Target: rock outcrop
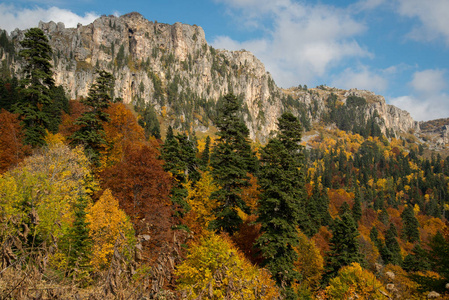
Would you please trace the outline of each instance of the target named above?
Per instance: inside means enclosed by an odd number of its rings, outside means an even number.
[[[79,25],[75,28],[67,28],[61,23],[40,23],[39,27],[47,34],[54,51],[53,61],[56,84],[64,86],[71,98],[85,97],[91,84],[94,82],[96,69],[103,69],[112,73],[115,77],[114,97],[123,99],[124,102],[142,106],[151,105],[168,122],[178,130],[207,131],[216,113],[216,106],[220,96],[232,92],[242,99],[244,119],[250,131],[251,138],[264,142],[272,130],[276,130],[276,120],[284,110],[288,110],[309,120],[313,123],[320,122],[327,111],[326,101],[331,93],[335,93],[343,103],[348,96],[356,95],[367,99],[366,118],[378,116],[376,120],[384,133],[388,130],[396,133],[414,131],[419,131],[419,124],[412,119],[409,113],[387,104],[384,98],[368,91],[354,90],[347,91],[329,88],[305,89],[295,88],[286,90],[278,88],[263,65],[254,55],[247,51],[237,51],[217,50],[208,45],[202,27],[176,23],[171,25],[148,21],[139,13],[130,13],[120,17],[110,16],[103,16],[86,26]],[[23,31],[17,30],[10,34],[18,52],[19,42],[23,37]],[[20,64],[16,63],[12,68],[20,75]]]

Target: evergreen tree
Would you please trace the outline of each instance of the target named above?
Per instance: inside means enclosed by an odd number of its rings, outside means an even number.
[[[363,263],[363,259],[359,249],[359,244],[358,239],[359,233],[355,222],[351,213],[348,211],[336,218],[332,227],[332,237],[330,241],[330,251],[327,258],[326,271],[324,278],[326,282],[331,278],[335,276],[341,267],[349,265],[354,262]]]
[[[294,269],[293,264],[298,259],[294,248],[298,243],[297,227],[303,228],[306,223],[305,207],[304,203],[306,198],[304,183],[302,146],[300,145],[302,129],[298,119],[290,113],[284,113],[278,120],[278,133],[276,137],[269,140],[268,144],[261,150],[261,163],[259,181],[262,192],[259,203],[258,214],[258,221],[261,225],[262,236],[257,240],[257,244],[261,250],[264,258],[264,265],[269,269],[279,285],[286,287],[287,297],[291,296],[290,288],[298,278],[299,274]]]
[[[419,241],[419,223],[414,214],[414,211],[412,206],[411,205],[407,205],[401,215],[404,226],[403,225],[403,230],[402,234],[404,238],[408,241],[413,243],[414,242]]]
[[[378,232],[377,227],[373,226],[370,232],[370,238],[371,240],[380,252],[381,248],[382,250],[382,242],[379,238],[378,236]]]
[[[389,229],[387,231],[385,235],[385,245],[382,247],[381,252],[382,259],[384,260],[385,264],[392,263],[390,264],[401,265],[402,263],[402,257],[400,252],[401,250],[397,239],[398,233],[397,235],[397,230],[394,224],[390,223]]]
[[[139,120],[139,125],[141,125],[145,132],[145,136],[148,138],[153,135],[156,139],[161,139],[160,130],[160,126],[155,109],[154,108],[151,104],[148,104],[143,110],[137,109],[141,115],[142,116]]]
[[[352,213],[354,220],[356,223],[356,225],[361,218],[362,216],[362,214],[361,200],[360,191],[357,185],[355,189],[354,205],[353,203]]]
[[[69,113],[69,101],[62,86],[56,86],[51,89],[51,96],[52,100],[50,104],[46,106],[44,110],[48,115],[50,119],[48,126],[49,132],[55,133],[58,131],[61,121],[62,111]]]
[[[439,230],[431,239],[429,245],[431,249],[427,256],[429,260],[431,270],[435,271],[441,276],[440,278],[434,277],[425,276],[418,274],[411,274],[410,277],[415,281],[419,283],[422,290],[425,291],[433,290],[441,293],[446,291],[446,285],[449,281],[449,242],[447,236],[443,235]]]
[[[171,192],[171,196],[172,202],[180,207],[179,213],[183,214],[189,210],[189,206],[185,200],[188,194],[185,184],[189,181],[193,183],[199,180],[200,176],[198,169],[198,162],[196,156],[196,144],[185,134],[174,135],[172,127],[170,125],[167,133],[165,142],[161,149],[161,158],[165,161],[164,170],[171,173],[174,179],[174,181]]]
[[[414,271],[421,271],[430,270],[431,268],[430,263],[428,259],[428,252],[422,248],[420,244],[418,243],[417,243],[412,250],[412,253],[407,255],[404,259],[402,266],[404,270],[409,271],[407,272]]]
[[[220,231],[225,231],[231,234],[237,230],[242,221],[238,213],[239,208],[248,213],[248,209],[240,195],[243,187],[248,186],[248,178],[247,173],[254,173],[256,169],[256,159],[249,142],[249,131],[245,124],[239,116],[240,104],[237,98],[231,94],[224,96],[222,108],[215,122],[218,129],[218,139],[210,157],[210,163],[215,183],[221,187],[218,191],[212,194],[212,198],[216,200],[218,204],[215,214],[216,219],[211,222],[211,227]]]
[[[91,239],[89,235],[89,224],[86,220],[86,214],[87,202],[86,197],[80,196],[74,208],[74,213],[75,219],[73,225],[70,230],[68,236],[68,247],[69,252],[68,263],[70,268],[75,268],[86,269],[89,267],[89,263],[91,256],[91,249],[92,243]]]
[[[114,77],[109,73],[105,71],[99,71],[96,81],[91,87],[87,98],[80,101],[89,109],[81,115],[76,121],[75,124],[80,126],[80,129],[74,133],[71,137],[73,144],[79,144],[84,145],[87,156],[91,158],[96,167],[100,165],[100,153],[106,146],[106,142],[104,138],[105,134],[102,122],[109,121],[109,115],[104,111],[111,105],[111,96]]]
[[[51,90],[54,85],[52,66],[50,62],[51,56],[53,52],[48,39],[40,28],[31,28],[25,34],[25,39],[19,43],[23,48],[19,54],[23,58],[25,63],[24,70],[24,76],[21,82],[21,94],[20,101],[16,106],[16,112],[20,114],[25,128],[25,138],[24,142],[34,147],[45,145],[46,128],[47,130],[50,122],[50,117],[46,108],[52,103],[51,98]]]

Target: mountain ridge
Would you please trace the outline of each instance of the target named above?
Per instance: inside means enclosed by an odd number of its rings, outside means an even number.
[[[301,87],[285,89],[278,87],[262,62],[250,52],[245,50],[235,51],[215,49],[206,42],[204,30],[200,26],[177,23],[171,25],[149,21],[136,11],[122,16],[102,16],[86,26],[78,24],[77,28],[65,28],[64,23],[40,22],[39,26],[47,35],[54,50],[53,63],[56,84],[63,85],[72,99],[86,96],[90,86],[94,81],[96,69],[103,69],[115,75],[114,96],[129,104],[144,106],[150,105],[169,124],[178,130],[199,131],[208,131],[216,112],[215,108],[220,97],[230,92],[240,96],[243,106],[243,117],[250,131],[250,137],[263,143],[276,128],[276,119],[286,110],[290,110],[296,115],[308,120],[312,126],[323,122],[323,118],[329,113],[328,100],[332,94],[336,94],[340,105],[345,105],[348,97],[364,97],[367,101],[363,110],[365,122],[372,118],[384,135],[398,136],[403,134],[412,133],[423,140],[420,125],[425,123],[415,121],[406,111],[386,103],[385,98],[372,92],[357,89],[345,90],[321,86],[316,88],[309,89]],[[433,138],[428,140],[435,149],[444,147],[447,141],[447,127],[444,131],[432,132]],[[18,50],[18,41],[23,38],[24,31],[14,30],[9,37]],[[14,61],[11,66],[14,73],[20,74],[20,63]],[[7,53],[2,52],[2,60],[6,59]]]

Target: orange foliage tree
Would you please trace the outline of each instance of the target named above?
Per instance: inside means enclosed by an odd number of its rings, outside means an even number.
[[[90,208],[86,217],[89,229],[89,235],[93,242],[92,256],[91,263],[95,270],[100,270],[108,265],[111,259],[115,249],[122,250],[123,246],[132,245],[134,238],[134,234],[132,225],[129,221],[128,216],[119,207],[118,201],[112,196],[111,191],[107,188],[98,201]],[[124,250],[126,254],[126,246]]]
[[[0,174],[5,172],[12,166],[16,165],[28,154],[30,149],[29,146],[24,146],[22,142],[24,137],[20,123],[16,115],[2,109],[0,113]]]
[[[107,144],[106,153],[103,153],[103,159],[106,161],[101,164],[103,165],[112,165],[122,160],[124,154],[124,150],[127,145],[145,141],[145,136],[143,128],[139,124],[134,114],[122,103],[112,103],[106,112],[109,116],[108,122],[103,122],[103,126],[105,133],[105,139]]]
[[[80,102],[75,100],[71,100],[70,102],[69,100],[69,108],[70,114],[64,113],[62,114],[61,121],[58,131],[66,138],[70,137],[76,131],[80,129],[80,125],[78,125],[74,124],[77,119],[85,112],[87,111],[87,107],[83,104]]]
[[[125,148],[123,161],[105,169],[100,176],[104,188],[109,188],[114,196],[119,200],[120,207],[129,215],[134,226],[136,234],[149,235],[151,239],[142,246],[146,247],[150,255],[158,252],[165,242],[170,241],[172,221],[169,194],[171,186],[171,176],[163,170],[163,162],[158,159],[159,152],[155,145],[146,145],[130,145]]]

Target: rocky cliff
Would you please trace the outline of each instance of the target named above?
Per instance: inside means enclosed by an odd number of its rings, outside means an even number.
[[[313,89],[294,88],[286,90],[278,88],[263,65],[254,55],[247,51],[237,51],[217,50],[207,44],[203,30],[200,26],[177,23],[171,25],[148,21],[138,13],[130,13],[120,17],[110,16],[103,16],[86,26],[79,25],[75,28],[67,28],[61,23],[40,23],[39,27],[47,34],[54,51],[53,61],[56,84],[64,86],[72,98],[85,97],[94,79],[97,68],[107,70],[115,75],[114,97],[123,99],[125,103],[143,106],[150,105],[162,116],[164,120],[179,130],[206,131],[211,126],[220,96],[232,92],[241,98],[243,107],[243,116],[250,131],[251,138],[264,142],[272,130],[276,130],[276,120],[284,110],[290,110],[311,124],[321,122],[329,110],[327,101],[331,94],[337,95],[338,101],[344,105],[346,98],[352,95],[366,98],[365,113],[367,118],[374,118],[384,133],[388,132],[396,134],[412,130],[419,131],[419,124],[413,120],[407,112],[386,104],[385,99],[368,91],[352,90],[347,91],[325,87]],[[16,44],[16,53],[19,49],[18,43],[23,37],[23,31],[15,30],[9,38]],[[20,75],[20,63],[16,63],[11,66]]]

